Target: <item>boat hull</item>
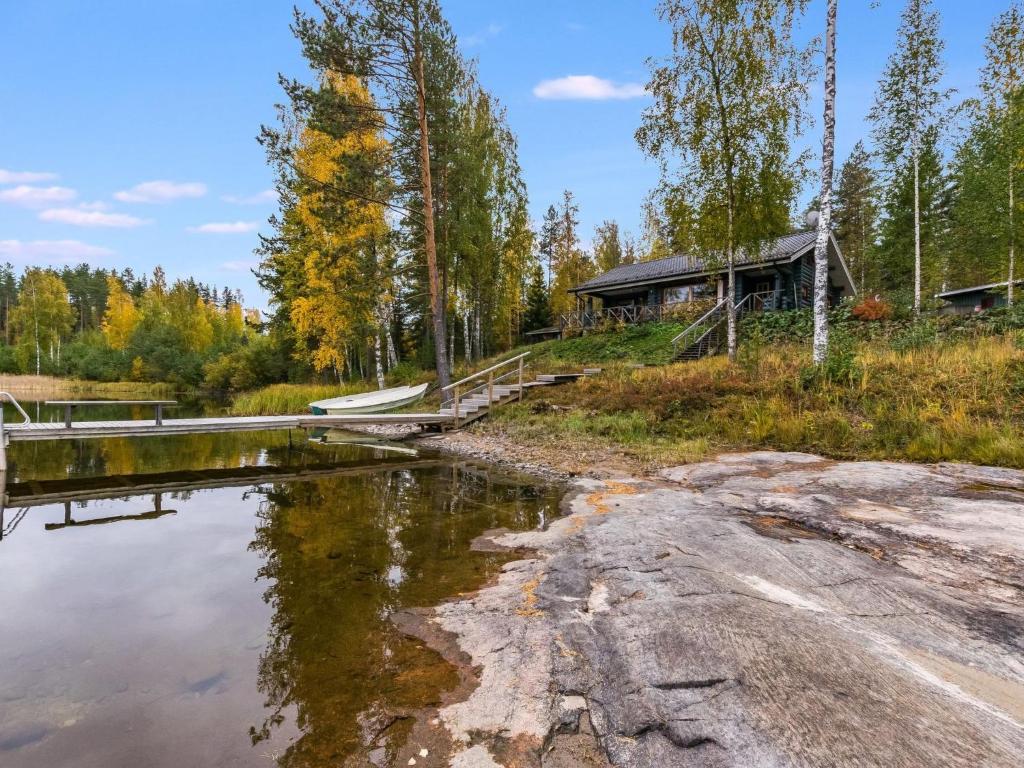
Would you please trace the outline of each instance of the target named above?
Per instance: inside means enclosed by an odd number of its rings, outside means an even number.
[[[310,403],[310,410],[315,415],[336,415],[384,413],[418,402],[424,395],[428,384],[424,384],[414,387],[402,387],[382,391],[342,397]]]

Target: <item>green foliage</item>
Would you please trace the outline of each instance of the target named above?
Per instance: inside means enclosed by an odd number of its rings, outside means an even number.
[[[237,349],[207,362],[203,367],[203,383],[206,388],[223,391],[231,390],[235,391],[248,390],[282,381],[288,377],[289,360],[286,350],[271,336],[255,335]]]
[[[647,323],[604,332],[593,332],[575,338],[548,341],[526,347],[531,353],[529,363],[536,368],[543,366],[567,367],[584,363],[615,363],[628,362],[642,364],[659,364],[667,362],[672,352],[671,340],[687,326],[677,323]]]

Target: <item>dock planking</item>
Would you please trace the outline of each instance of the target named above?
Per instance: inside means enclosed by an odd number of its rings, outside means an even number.
[[[259,416],[251,417],[219,417],[164,419],[159,423],[155,420],[87,421],[72,422],[69,426],[62,422],[38,422],[4,425],[4,433],[9,442],[115,437],[150,437],[186,434],[355,426],[377,424],[440,425],[450,422],[451,418],[438,413],[402,413],[398,414],[379,414]]]

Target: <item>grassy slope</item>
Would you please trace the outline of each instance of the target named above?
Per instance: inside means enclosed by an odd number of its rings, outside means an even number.
[[[857,342],[850,351],[850,365],[831,380],[810,376],[809,345],[781,340],[760,346],[748,344],[736,366],[719,357],[696,362],[637,369],[608,360],[652,359],[653,340],[641,331],[633,331],[643,338],[642,349],[608,353],[628,346],[624,334],[548,343],[540,356],[544,367],[604,363],[604,374],[573,386],[535,391],[525,403],[505,409],[473,428],[526,445],[558,445],[564,450],[600,444],[652,465],[694,460],[715,452],[756,448],[809,451],[841,458],[879,458],[921,461],[961,461],[1024,467],[1024,354],[1011,334],[945,340],[910,349],[897,349],[879,340]]]

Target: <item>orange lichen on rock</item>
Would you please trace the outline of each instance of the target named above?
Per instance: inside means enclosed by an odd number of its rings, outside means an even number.
[[[592,506],[596,514],[606,514],[611,510],[606,500],[609,496],[620,495],[628,495],[638,493],[634,486],[614,481],[606,481],[607,490],[595,492],[587,496],[586,502]]]
[[[516,615],[527,617],[543,616],[543,611],[537,608],[538,597],[535,592],[542,579],[538,576],[525,583],[522,588],[524,599],[522,604],[516,611]]]

